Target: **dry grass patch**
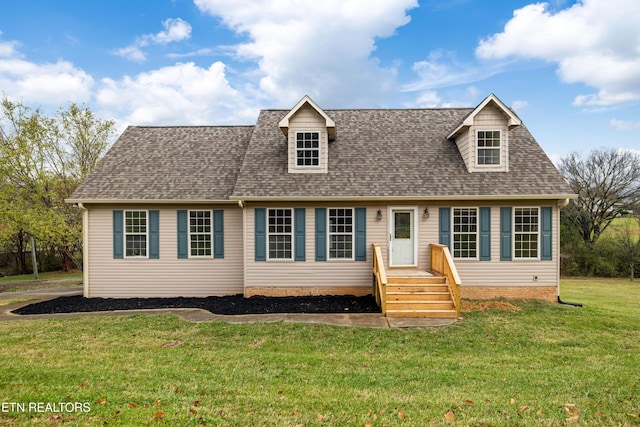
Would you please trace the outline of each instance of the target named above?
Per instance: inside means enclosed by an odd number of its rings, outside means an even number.
[[[521,307],[515,305],[511,303],[505,301],[493,300],[461,300],[461,312],[486,311],[497,311],[514,312],[521,311]]]

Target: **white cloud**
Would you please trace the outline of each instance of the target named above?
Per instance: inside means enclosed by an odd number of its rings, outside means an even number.
[[[498,64],[482,67],[476,65],[463,63],[458,60],[455,53],[438,50],[429,53],[427,59],[414,63],[412,69],[418,77],[417,81],[403,86],[402,90],[406,92],[410,92],[427,90],[450,86],[461,85],[483,80],[499,73],[502,66]]]
[[[257,62],[260,74],[259,88],[282,105],[288,105],[296,102],[306,93],[322,105],[330,102],[335,105],[348,106],[374,103],[392,92],[396,83],[396,70],[392,67],[384,67],[374,56],[376,38],[392,36],[397,28],[408,23],[410,19],[406,11],[417,6],[417,0],[325,0],[300,0],[284,8],[280,0],[195,0],[196,5],[203,11],[217,17],[221,17],[224,23],[239,34],[248,36],[249,41],[236,46],[236,54],[241,58]]]
[[[615,119],[611,119],[609,123],[610,126],[619,131],[625,131],[636,130],[640,129],[640,122],[636,122],[626,121]]]
[[[161,23],[166,30],[153,34],[148,34],[140,36],[136,39],[132,45],[122,48],[116,49],[112,52],[131,61],[140,62],[146,61],[146,56],[142,49],[152,44],[157,44],[164,45],[169,43],[182,41],[190,38],[192,28],[190,24],[180,18],[170,18]]]
[[[517,101],[513,101],[511,107],[517,112],[523,109],[529,105],[527,101],[521,100],[515,100]]]
[[[640,39],[640,14],[635,12],[637,8],[637,0],[583,0],[570,7],[554,13],[550,11],[547,3],[532,4],[515,11],[513,17],[505,26],[503,32],[495,34],[481,41],[476,50],[476,55],[482,59],[502,59],[510,57],[545,60],[558,64],[558,75],[565,83],[581,83],[597,89],[596,93],[580,95],[573,100],[575,106],[606,106],[640,100],[640,49],[637,44]]]
[[[69,62],[61,60],[55,63],[49,63],[37,64],[23,59],[23,55],[16,50],[17,42],[13,41],[0,41],[0,86],[3,96],[28,103],[32,102],[37,104],[58,105],[70,102],[87,102],[91,96],[91,91],[94,84],[93,78],[83,70],[76,67]]]
[[[178,64],[139,74],[133,78],[126,76],[118,81],[111,79],[102,79],[96,98],[98,105],[107,112],[125,122],[140,125],[158,124],[167,125],[175,124],[188,125],[235,123],[244,123],[255,119],[257,111],[248,107],[239,93],[230,87],[225,75],[225,64],[216,61],[207,69],[200,67],[191,62]]]

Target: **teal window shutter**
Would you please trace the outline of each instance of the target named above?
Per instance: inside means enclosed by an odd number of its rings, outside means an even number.
[[[305,208],[295,208],[294,219],[295,258],[295,261],[306,261],[306,248],[305,221]]]
[[[552,207],[541,207],[541,260],[552,260],[552,220],[553,214]]]
[[[315,261],[326,261],[327,253],[327,229],[326,208],[315,208],[315,250],[316,254]]]
[[[366,208],[355,208],[355,261],[366,261],[366,254],[367,250],[366,241]]]
[[[479,243],[480,255],[479,257],[480,261],[491,261],[491,234],[490,236],[491,220],[490,216],[491,212],[491,207],[479,207],[479,222],[480,220],[479,229],[480,233],[479,238],[480,242]]]
[[[446,207],[441,207],[439,210],[439,244],[448,246],[451,250],[451,221],[450,208]]]
[[[177,210],[177,251],[178,259],[184,259],[188,258],[188,214],[187,210]]]
[[[159,210],[150,210],[149,213],[149,259],[160,259],[159,248]]]
[[[224,210],[213,210],[213,229],[214,237],[213,235],[214,251],[214,258],[224,259]]]
[[[123,214],[123,210],[114,210],[113,213],[113,259],[122,259],[124,255],[123,243],[124,239],[123,226],[124,228]]]
[[[259,262],[262,261],[266,261],[266,208],[256,208],[254,211],[254,223],[255,245],[255,261]]]
[[[512,258],[512,207],[500,207],[500,260],[505,261],[510,261]]]

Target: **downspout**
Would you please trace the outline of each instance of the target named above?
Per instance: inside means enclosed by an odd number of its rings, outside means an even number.
[[[243,220],[242,232],[243,236],[242,241],[242,257],[243,279],[243,295],[246,295],[244,291],[246,289],[247,277],[247,252],[246,254],[247,247],[246,243],[247,235],[247,220],[246,216],[247,214],[246,209],[246,205],[243,200],[238,200],[238,205],[242,210],[242,222]]]
[[[89,297],[89,272],[90,268],[89,249],[89,219],[88,215],[89,211],[82,203],[78,203],[78,207],[82,210],[82,224],[83,228],[82,232],[83,238],[83,245],[82,249],[83,261],[82,269],[83,275],[83,293],[84,297]]]
[[[560,296],[560,264],[558,261],[557,273],[558,293],[557,298],[557,302],[560,304],[573,306],[578,307],[583,307],[582,303],[578,303],[563,301]],[[563,201],[564,202],[559,202],[558,207],[558,217],[557,222],[559,228],[560,226],[560,210],[565,207],[570,203],[568,198]]]

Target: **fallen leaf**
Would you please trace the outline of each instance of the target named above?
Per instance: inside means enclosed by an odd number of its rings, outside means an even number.
[[[566,418],[566,422],[569,423],[577,423],[579,419],[579,416],[577,415],[575,415],[569,418]]]
[[[200,401],[198,400],[195,401],[191,404],[194,406],[198,406],[200,403]]]
[[[166,413],[162,412],[157,412],[154,416],[153,418],[156,419],[161,419],[165,417]]]
[[[157,407],[161,406],[161,400],[159,399],[155,402],[155,406]]]
[[[79,385],[81,386],[79,387],[83,388],[87,386],[88,385],[88,381],[85,381]]]
[[[325,419],[324,415],[320,414],[317,414],[316,418],[320,421],[324,421]]]
[[[183,343],[179,340],[172,340],[160,346],[160,348],[166,349],[167,348],[175,347]]]
[[[130,403],[127,405],[131,408],[137,408],[137,405],[134,403]]]
[[[190,408],[189,412],[195,415],[199,414],[198,413],[198,411],[196,409],[192,408]]]
[[[638,418],[638,416],[639,415],[635,414],[627,413],[629,414],[625,414],[629,417],[634,418]]]
[[[443,416],[447,419],[447,420],[452,422],[455,421],[456,418],[454,413],[450,410]]]
[[[512,399],[511,397],[510,402],[512,405],[516,403],[516,401],[513,397]]]
[[[474,404],[475,403],[471,400],[465,400],[465,403],[470,406],[473,406]]]
[[[525,405],[519,407],[520,411],[525,411],[529,409],[529,407]]]
[[[403,411],[399,411],[398,413],[398,417],[400,420],[404,420],[405,418],[405,413]]]
[[[105,403],[106,405],[106,399],[102,398],[101,398],[97,400],[96,403],[104,405]]]
[[[372,423],[369,421],[368,420],[365,424],[365,427],[372,427]]]
[[[564,405],[564,408],[565,412],[570,413],[571,411],[571,410],[575,409],[575,404],[568,403]]]
[[[279,388],[278,388],[277,392],[278,394],[282,394],[283,392],[283,388],[281,387]]]
[[[602,416],[602,412],[600,411],[599,411],[595,413],[596,417],[600,418]]]

